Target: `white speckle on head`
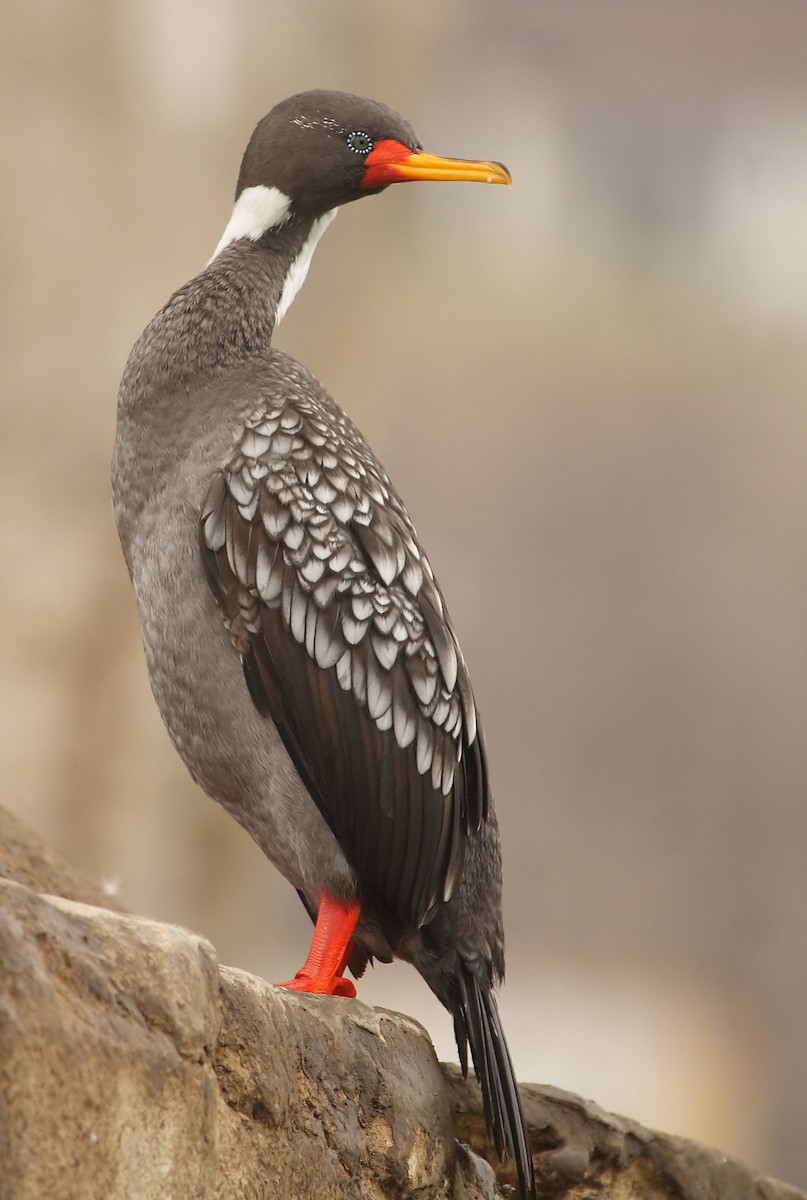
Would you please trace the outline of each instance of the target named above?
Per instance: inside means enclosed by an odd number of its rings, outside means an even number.
[[[104,895],[110,897],[115,897],[119,895],[120,891],[121,883],[119,878],[110,877],[101,880],[101,889]]]
[[[313,223],[307,239],[290,267],[284,283],[276,314],[275,325],[280,323],[302,286],[307,275],[313,253],[320,238],[336,215],[336,209],[332,209],[316,219]]]
[[[282,225],[288,219],[291,206],[291,199],[277,188],[258,185],[244,189],[238,197],[229,222],[218,244],[210,261],[212,262],[224,248],[234,241],[243,238],[257,240],[270,228]]]
[[[313,129],[318,127],[337,132],[342,132],[342,128],[339,122],[330,116],[312,117],[301,114],[293,118],[291,123],[296,126],[305,129]]]

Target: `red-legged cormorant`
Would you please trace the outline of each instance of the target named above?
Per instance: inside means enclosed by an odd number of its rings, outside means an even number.
[[[464,1071],[469,1044],[495,1146],[513,1152],[524,1200],[536,1190],[527,1132],[493,991],[504,973],[500,848],[479,718],[465,663],[435,577],[403,503],[378,459],[351,420],[306,368],[273,347],[273,332],[303,283],[315,245],[340,206],[408,180],[461,180],[509,184],[509,173],[499,163],[446,159],[426,154],[408,121],[381,103],[321,89],[279,103],[257,126],[243,158],[232,217],[209,265],[172,296],[135,343],[121,382],[113,473],[115,516],[137,599],[152,688],[171,738],[195,780],[238,820],[297,890],[316,925],[309,959],[286,988],[345,996],[356,994],[344,971],[360,976],[370,959],[411,961],[452,1015]]]

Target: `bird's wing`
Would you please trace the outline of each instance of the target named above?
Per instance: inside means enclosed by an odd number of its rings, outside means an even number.
[[[420,550],[409,517],[374,455],[345,414],[323,393],[314,401],[305,396],[263,406],[247,421],[235,456],[213,482],[201,512],[200,537],[207,576],[243,664],[247,685],[258,710],[272,718],[301,777],[363,883],[374,887],[399,916],[421,926],[453,891],[461,871],[466,836],[487,818],[488,786],[483,740],[467,670],[428,562]]]

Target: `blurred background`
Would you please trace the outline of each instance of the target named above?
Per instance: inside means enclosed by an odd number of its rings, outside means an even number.
[[[433,152],[506,161],[516,188],[402,188],[343,213],[319,249],[309,281],[276,339],[317,373],[363,428],[407,500],[453,611],[483,711],[504,841],[509,973],[502,1009],[520,1077],[567,1087],[654,1126],[698,1137],[807,1187],[807,345],[807,7],[802,0],[410,0],[405,4],[295,0],[11,0],[0,16],[3,391],[0,421],[2,801],[136,911],[189,926],[212,939],[222,960],[278,980],[301,963],[311,927],[296,897],[237,826],[193,787],[167,740],[148,689],[135,612],[111,517],[108,476],[117,382],[132,341],[170,292],[205,264],[228,218],[240,156],[255,121],[284,95],[316,85],[368,93],[403,110]],[[418,1015],[444,1057],[454,1056],[449,1020],[409,967],[378,967],[359,990],[364,999]]]

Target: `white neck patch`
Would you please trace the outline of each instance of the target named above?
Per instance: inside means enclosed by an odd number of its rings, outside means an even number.
[[[280,297],[275,318],[275,325],[279,324],[288,310],[303,284],[308,272],[313,253],[321,237],[336,215],[337,209],[335,208],[326,212],[314,221],[308,236],[288,271]]]
[[[292,200],[277,188],[260,185],[244,188],[237,200],[230,219],[210,261],[211,262],[233,241],[243,238],[257,240],[270,228],[282,225],[289,217]]]

